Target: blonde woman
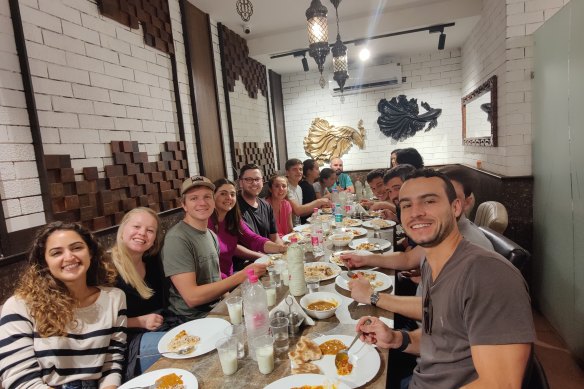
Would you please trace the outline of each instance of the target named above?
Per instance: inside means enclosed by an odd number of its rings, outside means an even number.
[[[158,256],[161,241],[158,216],[154,211],[148,208],[141,207],[129,211],[123,218],[117,232],[116,243],[112,248],[112,257],[119,274],[117,280],[116,286],[125,292],[127,304],[128,330],[128,348],[126,356],[126,380],[139,375],[154,363],[159,357],[136,357],[140,354],[146,355],[156,353],[158,341],[165,333],[169,326],[168,320],[165,324],[165,316],[169,316],[166,310],[167,290],[160,260]]]
[[[115,268],[91,233],[79,225],[54,222],[42,228],[35,239],[28,255],[28,263],[13,296],[3,305],[0,322],[0,380],[4,388],[14,388],[115,389],[121,384],[123,357],[126,341],[125,329],[126,323],[124,294],[118,289],[109,286],[114,284],[116,273]]]

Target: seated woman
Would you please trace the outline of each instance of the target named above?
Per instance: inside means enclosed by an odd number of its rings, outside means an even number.
[[[268,182],[268,189],[269,193],[266,200],[272,206],[276,222],[277,231],[280,237],[281,237],[291,232],[293,228],[292,215],[292,207],[290,203],[287,199],[288,183],[287,178],[282,175],[273,175]]]
[[[126,295],[127,308],[128,344],[126,355],[126,380],[133,378],[146,370],[157,360],[159,356],[137,358],[137,354],[147,355],[159,352],[157,346],[160,339],[173,324],[178,324],[175,317],[170,312],[165,310],[167,306],[167,294],[168,288],[158,253],[161,245],[161,234],[159,228],[159,220],[157,214],[150,208],[140,207],[132,210],[125,214],[118,229],[115,245],[111,249],[113,261],[119,273],[116,284]]]
[[[328,168],[325,168],[320,171],[320,175],[318,181],[314,182],[313,186],[315,190],[317,199],[324,197],[330,197],[330,193],[328,188],[333,186],[337,180],[337,176],[336,172],[332,169]]]
[[[236,199],[236,193],[235,184],[227,179],[223,178],[214,182],[215,188],[214,192],[215,210],[208,222],[208,228],[217,234],[219,238],[220,256],[220,263],[221,277],[226,278],[233,274],[233,256],[249,259],[256,259],[264,255],[258,251],[266,253],[282,253],[286,251],[286,246],[282,244],[278,244],[254,233],[242,219]]]
[[[14,295],[7,300],[2,309],[0,324],[0,380],[4,388],[55,388],[68,389],[87,388],[116,389],[121,383],[125,344],[126,306],[124,294],[120,289],[109,287],[115,282],[116,272],[111,260],[89,231],[79,225],[60,222],[53,222],[42,228],[36,237],[28,254],[28,264],[19,282]]]

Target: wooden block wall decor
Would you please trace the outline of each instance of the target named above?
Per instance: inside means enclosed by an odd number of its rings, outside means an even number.
[[[99,178],[98,175],[98,171],[97,167],[84,167],[83,169],[83,173],[85,180],[96,180]]]
[[[242,142],[244,143],[234,142],[235,159],[234,164],[235,169],[238,171],[246,164],[254,163],[261,167],[263,171],[263,174],[266,179],[276,172],[275,165],[275,161],[272,143],[266,142],[260,147],[257,142]]]
[[[98,3],[101,14],[131,28],[136,29],[142,24],[144,35],[144,43],[168,54],[174,54],[174,50],[170,15],[169,11],[168,0],[99,0]]]
[[[222,48],[225,65],[223,71],[225,72],[229,91],[234,92],[235,81],[241,78],[242,82],[251,98],[257,98],[258,89],[261,91],[262,95],[267,97],[267,76],[266,67],[259,62],[249,57],[249,51],[246,40],[226,27],[225,25],[221,25],[219,32],[222,36],[223,44]]]

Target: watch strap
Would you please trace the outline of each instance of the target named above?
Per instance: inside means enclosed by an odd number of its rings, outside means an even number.
[[[371,294],[370,298],[370,302],[372,306],[376,306],[378,301],[379,301],[379,292],[375,291]]]
[[[411,339],[408,332],[405,330],[399,330],[400,333],[401,331],[402,337],[402,343],[400,347],[396,349],[399,351],[403,351],[408,347],[411,342]]]

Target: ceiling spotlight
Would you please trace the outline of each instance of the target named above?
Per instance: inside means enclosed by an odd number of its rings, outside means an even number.
[[[305,55],[304,55],[301,61],[302,63],[303,69],[306,73],[307,72],[309,71],[309,67],[307,57],[306,59]]]
[[[442,32],[439,37],[438,48],[438,50],[444,50],[445,46],[445,44],[446,34]]]
[[[364,47],[359,53],[359,57],[361,61],[367,61],[370,57],[370,52],[368,48],[366,47]]]

